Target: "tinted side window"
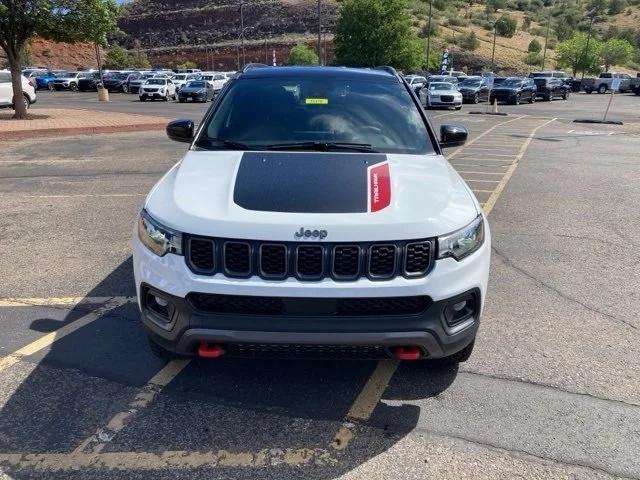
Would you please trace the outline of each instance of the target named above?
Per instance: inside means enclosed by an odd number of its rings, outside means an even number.
[[[11,82],[11,76],[9,72],[0,72],[0,83],[7,83]]]

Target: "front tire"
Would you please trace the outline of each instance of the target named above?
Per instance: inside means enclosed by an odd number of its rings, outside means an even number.
[[[122,88],[122,93],[126,94],[129,93],[129,87],[127,85],[123,85]]]
[[[71,83],[69,86],[70,91],[77,92],[78,90],[78,85],[74,83]]]
[[[515,105],[520,105],[521,99],[521,95],[519,94],[517,94],[513,103]]]
[[[47,85],[47,89],[52,92],[53,90],[54,92],[55,88],[52,82],[49,82]]]
[[[598,91],[599,94],[602,94],[606,93],[607,89],[607,86],[604,84],[603,84],[599,86]]]
[[[436,364],[445,365],[456,365],[460,363],[466,362],[470,357],[474,348],[475,338],[471,343],[461,350],[457,352],[452,355],[438,359],[430,361]]]
[[[569,98],[570,94],[569,92],[565,90],[562,97],[565,101]]]
[[[480,101],[480,97],[478,93],[477,92],[474,96],[473,101],[474,104],[478,104]]]

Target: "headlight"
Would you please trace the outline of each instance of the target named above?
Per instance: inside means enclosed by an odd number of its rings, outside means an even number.
[[[165,90],[164,88],[161,88],[159,91],[160,94],[164,94]]]
[[[161,257],[168,253],[173,253],[178,255],[182,255],[182,234],[163,226],[156,221],[143,209],[139,216],[138,225],[138,232],[141,242],[154,253]]]
[[[484,223],[482,215],[480,215],[465,227],[457,231],[444,236],[438,237],[438,259],[451,257],[459,261],[476,251],[484,243]]]

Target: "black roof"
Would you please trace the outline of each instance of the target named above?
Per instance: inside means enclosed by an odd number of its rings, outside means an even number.
[[[249,68],[242,73],[239,78],[261,78],[294,77],[323,78],[323,77],[356,79],[382,81],[398,81],[398,78],[390,70],[361,68],[331,67],[326,66],[322,67],[318,66],[307,67],[297,66],[271,67],[265,66],[259,67],[255,67]]]

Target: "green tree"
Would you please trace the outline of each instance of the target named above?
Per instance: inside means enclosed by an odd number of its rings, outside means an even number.
[[[139,69],[150,69],[151,65],[146,53],[138,49],[131,54],[131,67]],[[191,62],[195,66],[191,68],[196,68],[195,63]]]
[[[627,4],[625,0],[610,0],[609,7],[608,11],[609,15],[615,15],[621,13],[625,8]]]
[[[574,77],[578,71],[582,71],[586,73],[597,73],[599,69],[600,52],[602,45],[598,39],[592,37],[588,40],[587,35],[583,33],[576,33],[571,39],[558,43],[556,47],[557,61],[559,67],[566,68],[571,68]]]
[[[293,65],[315,65],[319,64],[319,58],[315,50],[306,44],[302,43],[299,43],[292,47],[289,53],[289,63]]]
[[[524,58],[523,60],[525,64],[530,65],[540,65],[542,62],[542,57],[540,53],[538,52],[529,52]]]
[[[540,52],[542,48],[540,43],[536,39],[532,39],[528,46],[528,52],[531,53],[536,53]]]
[[[495,26],[497,34],[506,37],[510,38],[514,36],[516,31],[517,26],[517,22],[515,18],[509,15],[504,14],[496,21]]]
[[[600,56],[607,72],[612,65],[619,65],[624,64],[630,61],[634,53],[634,48],[628,41],[620,39],[610,39],[603,44],[600,52]]]
[[[119,70],[132,67],[132,61],[132,57],[126,50],[119,46],[113,46],[105,53],[103,64],[105,68],[115,70]]]
[[[425,56],[425,44],[413,30],[407,8],[406,0],[344,0],[341,7],[334,40],[337,63],[349,66],[367,66],[390,65],[405,71],[415,71],[423,65]]]
[[[24,62],[25,47],[34,34],[44,38],[67,42],[90,41],[100,45],[106,45],[106,34],[116,29],[116,21],[119,10],[114,0],[0,0],[0,46],[5,53],[11,71],[15,110],[14,118],[23,119],[28,115],[22,101],[23,95],[21,77],[21,68]]]

